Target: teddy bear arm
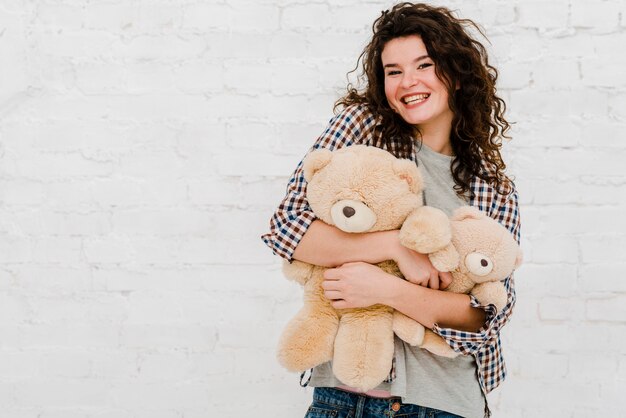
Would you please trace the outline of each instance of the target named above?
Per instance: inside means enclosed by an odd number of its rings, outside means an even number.
[[[325,269],[321,267],[314,267],[308,280],[304,285],[304,302],[302,307],[294,317],[287,324],[279,340],[278,349],[278,358],[280,363],[290,371],[303,371],[332,359],[334,342],[339,324],[339,315],[328,300],[323,296],[323,291],[320,287]]]
[[[429,258],[431,262],[436,269],[441,272],[448,272],[453,270],[459,266],[460,257],[458,252],[454,246],[450,243],[440,250],[433,253],[429,254]]]
[[[306,283],[312,272],[314,266],[310,264],[295,260],[291,263],[285,260],[284,259],[282,269],[284,276],[288,279],[296,282],[302,285]]]
[[[339,322],[339,316],[328,306],[305,306],[291,319],[283,331],[278,344],[278,359],[281,365],[290,371],[301,371],[309,369],[332,359],[333,353],[333,345]]]
[[[431,253],[440,250],[450,243],[452,236],[450,220],[443,211],[431,207],[423,206],[413,211],[407,218],[403,224],[400,231],[400,242],[406,247],[423,254]]]
[[[506,304],[508,299],[508,295],[503,283],[499,281],[489,282],[477,284],[471,291],[471,294],[483,305],[494,304],[499,312],[503,309]]]

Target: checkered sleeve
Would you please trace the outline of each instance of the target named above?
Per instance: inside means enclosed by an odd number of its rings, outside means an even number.
[[[311,209],[306,198],[306,181],[303,174],[303,162],[300,161],[288,182],[285,196],[270,220],[270,231],[261,237],[265,244],[272,249],[273,253],[291,262],[295,249],[309,227],[316,218]],[[345,108],[331,119],[326,129],[313,145],[311,150],[322,148],[333,150],[354,144],[368,144],[372,141],[376,120],[369,110],[365,106],[353,105]]]
[[[500,336],[500,330],[509,321],[516,299],[513,274],[504,280],[504,285],[508,295],[507,303],[501,312],[497,312],[494,305],[481,305],[476,298],[470,295],[471,300],[470,304],[474,307],[484,309],[486,313],[485,323],[478,332],[469,332],[440,327],[436,324],[433,331],[445,339],[448,344],[457,352],[464,355],[475,355],[477,362],[479,382],[485,391],[489,392],[505,379],[506,371],[505,365],[502,355]],[[471,203],[505,226],[514,236],[518,243],[520,242],[520,228],[517,191],[513,189],[511,193],[504,195],[498,193],[480,179],[476,179],[472,185],[476,196]]]

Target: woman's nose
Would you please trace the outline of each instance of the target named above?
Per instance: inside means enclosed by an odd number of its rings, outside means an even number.
[[[402,83],[402,87],[407,88],[413,87],[415,85],[419,83],[419,78],[417,74],[413,71],[405,71],[403,74]]]

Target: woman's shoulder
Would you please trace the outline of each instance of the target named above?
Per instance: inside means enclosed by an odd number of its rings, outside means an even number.
[[[517,201],[517,191],[514,181],[508,176],[504,174],[503,182],[497,185],[487,180],[481,176],[474,176],[471,182],[471,187],[475,200],[482,209],[489,212],[498,210]],[[485,177],[492,178],[496,176],[496,170],[492,165],[482,160],[481,169]]]
[[[512,196],[517,194],[517,190],[514,181],[506,176],[506,184],[498,186],[478,176],[472,177],[471,187],[475,194],[482,196],[483,199],[487,199],[490,201],[497,202],[506,201],[512,197]]]
[[[360,103],[358,104],[352,104],[341,107],[336,113],[333,119],[337,120],[341,120],[363,128],[368,128],[373,129],[380,121],[380,117],[374,114],[370,107],[367,103]]]
[[[342,107],[331,119],[326,129],[317,142],[314,148],[326,148],[333,149],[355,144],[371,144],[375,136],[376,126],[380,123],[378,119],[366,104],[353,104]]]
[[[519,213],[518,194],[513,180],[506,176],[506,184],[499,187],[476,175],[472,180],[471,185],[472,196],[471,200],[471,204],[484,212],[489,216],[502,224],[514,235],[518,242],[520,238],[519,223]],[[488,169],[490,173],[493,169]]]

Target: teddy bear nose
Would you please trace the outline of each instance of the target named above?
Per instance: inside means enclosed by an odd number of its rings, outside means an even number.
[[[350,218],[351,217],[356,213],[355,209],[349,206],[345,206],[343,209],[343,213],[346,217]]]

